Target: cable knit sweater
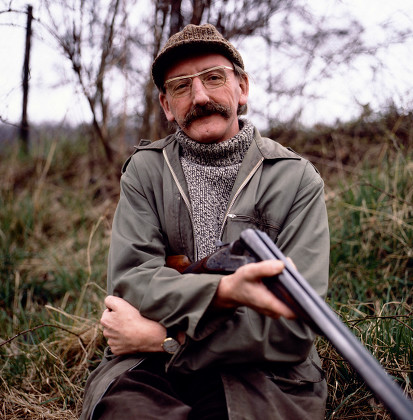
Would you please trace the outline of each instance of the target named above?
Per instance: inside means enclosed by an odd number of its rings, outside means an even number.
[[[253,138],[253,126],[248,120],[240,120],[241,130],[231,139],[218,143],[208,144],[198,143],[190,138],[181,130],[177,130],[176,137],[180,145],[180,160],[188,186],[194,227],[195,240],[199,260],[215,251],[221,227],[232,189],[240,166]]]

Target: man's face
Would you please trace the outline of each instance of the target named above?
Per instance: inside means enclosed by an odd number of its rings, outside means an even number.
[[[212,89],[205,86],[201,80],[202,76],[192,78],[192,86],[189,93],[185,96],[175,97],[168,91],[159,94],[160,103],[169,122],[175,121],[190,138],[201,143],[216,143],[229,139],[239,132],[237,110],[239,105],[246,105],[248,96],[248,78],[239,78],[235,75],[233,70],[225,69],[226,81],[224,85]],[[207,54],[185,59],[180,61],[169,69],[165,75],[165,80],[187,75],[192,75],[217,66],[227,66],[233,68],[231,61],[219,54]]]

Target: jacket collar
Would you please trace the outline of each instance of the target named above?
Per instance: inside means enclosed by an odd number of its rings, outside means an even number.
[[[277,142],[271,139],[261,136],[258,130],[254,127],[254,141],[258,150],[260,155],[266,159],[295,159],[299,160],[302,158],[292,150],[281,145]],[[136,151],[143,150],[158,150],[160,151],[166,147],[175,140],[175,135],[172,134],[164,138],[153,142],[149,140],[141,140],[140,144],[135,147]]]
[[[262,156],[266,159],[296,159],[300,161],[301,157],[291,149],[283,146],[276,141],[266,137],[262,137],[257,129],[255,127],[254,132],[254,139],[257,147]]]

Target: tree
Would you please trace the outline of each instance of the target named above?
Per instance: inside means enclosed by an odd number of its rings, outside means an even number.
[[[119,47],[124,44],[124,39],[128,37],[122,30],[126,25],[126,4],[123,0],[95,1],[73,0],[73,2],[44,0],[44,6],[49,18],[44,25],[60,46],[65,57],[69,59],[81,90],[88,103],[92,116],[92,124],[94,133],[103,148],[105,157],[110,164],[114,161],[114,150],[111,144],[109,125],[111,115],[109,94],[107,84],[114,70],[124,64],[126,52]]]

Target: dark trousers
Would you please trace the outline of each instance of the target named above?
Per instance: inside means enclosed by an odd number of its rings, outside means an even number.
[[[228,420],[225,396],[222,382],[219,373],[213,370],[185,375],[165,373],[165,356],[160,354],[151,356],[135,369],[124,373],[115,380],[107,392],[95,408],[93,420],[127,420],[131,419],[156,420],[165,418],[175,420]]]

